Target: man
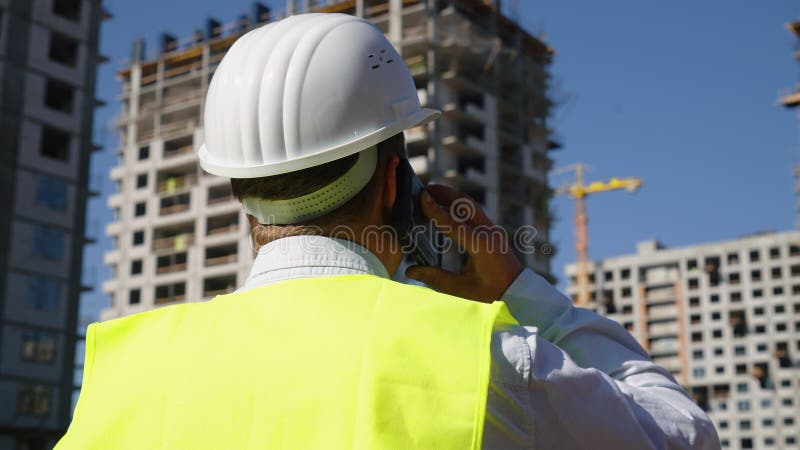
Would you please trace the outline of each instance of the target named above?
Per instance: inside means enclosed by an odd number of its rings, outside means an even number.
[[[398,179],[407,165],[402,130],[432,121],[440,114],[420,107],[411,74],[381,32],[364,20],[345,15],[311,14],[291,17],[245,34],[230,50],[216,72],[208,92],[205,114],[206,143],[198,155],[206,171],[231,178],[233,192],[248,213],[256,257],[250,276],[237,292],[203,303],[184,304],[90,326],[83,388],[72,425],[57,449],[421,448],[426,449],[498,448],[576,449],[719,449],[713,425],[665,370],[653,364],[643,350],[620,325],[578,308],[515,258],[502,234],[480,232],[493,226],[475,202],[445,186],[431,186],[419,196],[423,212],[469,255],[461,274],[429,266],[410,267],[406,274],[436,290],[390,281],[405,256],[397,232],[396,210],[408,187]],[[454,204],[469,207],[471,216],[453,216],[449,211]]]

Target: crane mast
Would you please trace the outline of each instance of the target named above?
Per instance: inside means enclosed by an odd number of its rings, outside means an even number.
[[[558,172],[575,171],[575,179],[572,184],[566,185],[556,191],[557,195],[569,196],[575,200],[575,213],[574,220],[575,246],[577,261],[576,283],[578,290],[575,302],[578,306],[585,307],[589,304],[590,298],[588,259],[588,217],[586,211],[586,197],[591,194],[623,189],[634,193],[643,183],[641,179],[635,178],[620,178],[614,177],[606,182],[597,181],[586,184],[584,180],[584,173],[588,166],[578,163],[559,170]]]

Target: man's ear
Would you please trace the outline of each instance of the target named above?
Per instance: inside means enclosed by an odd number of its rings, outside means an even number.
[[[384,180],[382,204],[384,208],[388,208],[391,209],[394,205],[397,194],[397,187],[396,170],[399,163],[399,156],[393,152],[388,156],[386,164],[384,166]]]
[[[249,214],[246,214],[246,215],[250,228],[251,232],[253,230],[260,225],[260,224],[257,219],[253,216]]]

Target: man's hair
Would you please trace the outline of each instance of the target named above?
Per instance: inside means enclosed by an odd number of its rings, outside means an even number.
[[[312,193],[330,184],[345,174],[357,161],[359,154],[355,154],[324,164],[306,169],[268,177],[245,179],[231,179],[231,187],[234,196],[240,201],[246,198],[257,198],[271,200],[295,198]],[[309,234],[319,234],[336,226],[349,223],[358,218],[373,200],[377,170],[369,182],[350,200],[335,210],[320,217],[297,224],[285,225],[262,225],[253,227],[253,238],[259,246],[281,237]],[[394,153],[405,156],[405,147],[403,133],[400,133],[378,144],[378,167],[382,166],[386,155]]]

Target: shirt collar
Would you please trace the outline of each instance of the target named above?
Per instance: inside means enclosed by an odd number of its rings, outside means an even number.
[[[279,281],[296,278],[353,274],[370,274],[389,279],[388,272],[379,259],[363,246],[346,240],[324,236],[301,235],[278,239],[261,247],[256,257],[246,282],[239,291],[246,290]]]

